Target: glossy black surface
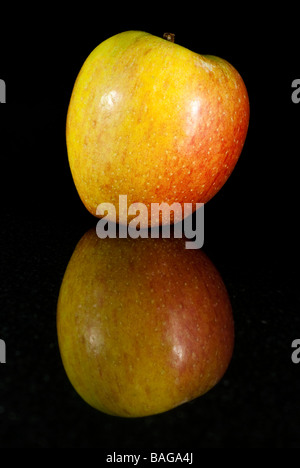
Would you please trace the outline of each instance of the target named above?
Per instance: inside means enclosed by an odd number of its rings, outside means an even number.
[[[177,21],[161,25],[124,16],[123,20],[99,23],[91,12],[60,23],[55,13],[52,21],[34,21],[26,9],[24,21],[16,24],[13,12],[7,18],[8,30],[1,32],[0,78],[5,80],[7,87],[7,103],[0,106],[1,142],[1,177],[0,284],[1,296],[0,319],[0,339],[6,340],[6,364],[0,364],[0,448],[99,448],[105,454],[122,448],[132,452],[142,448],[157,451],[167,448],[177,451],[188,449],[196,453],[200,448],[253,447],[275,448],[300,446],[299,425],[300,364],[293,364],[291,342],[300,337],[299,301],[298,293],[299,265],[297,225],[298,211],[298,134],[300,107],[291,102],[291,82],[300,75],[294,58],[297,48],[293,28],[283,14],[273,21],[266,17],[239,23],[218,13],[219,21],[206,21],[188,27],[177,15]],[[236,330],[235,350],[229,369],[220,383],[204,396],[167,413],[146,418],[129,420],[107,416],[89,407],[73,390],[62,367],[56,336],[56,303],[63,274],[77,242],[96,221],[84,208],[78,197],[69,171],[65,142],[65,121],[68,103],[75,78],[85,58],[98,43],[116,33],[129,29],[140,29],[160,35],[174,29],[177,42],[200,53],[223,56],[239,70],[248,88],[251,108],[250,125],[244,150],[233,174],[220,192],[205,208],[205,250],[220,272],[231,296]],[[285,33],[283,38],[278,32],[278,20]],[[86,24],[84,35],[80,28]]]

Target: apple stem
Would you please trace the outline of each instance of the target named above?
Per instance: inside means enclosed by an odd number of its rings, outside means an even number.
[[[175,41],[175,34],[171,33],[164,33],[163,36],[163,38],[169,41],[174,43]]]

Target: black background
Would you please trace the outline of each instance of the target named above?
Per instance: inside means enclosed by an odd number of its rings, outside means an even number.
[[[251,12],[248,7],[222,11],[216,5],[209,11],[167,5],[168,13],[163,18],[160,5],[152,14],[140,8],[121,11],[116,7],[98,12],[88,4],[67,14],[49,7],[42,11],[25,9],[3,14],[1,31],[0,78],[6,81],[7,103],[0,106],[1,204],[0,338],[6,342],[7,362],[0,365],[0,448],[99,448],[104,454],[123,449],[132,454],[140,449],[183,451],[187,448],[195,453],[201,448],[254,447],[272,448],[300,447],[299,425],[300,366],[291,362],[292,341],[300,337],[298,286],[298,141],[300,106],[291,102],[291,82],[300,75],[297,26],[287,6],[285,11]],[[104,415],[88,406],[71,387],[61,363],[56,336],[56,303],[65,268],[78,241],[96,222],[83,206],[76,192],[68,166],[65,138],[65,119],[74,81],[86,57],[99,43],[112,35],[130,29],[142,30],[161,36],[166,31],[176,33],[176,42],[199,53],[221,56],[233,64],[243,77],[249,93],[251,111],[248,135],[241,157],[232,175],[220,192],[205,207],[205,250],[222,275],[232,301],[236,331],[235,351],[228,370],[220,383],[203,397],[161,415],[129,420]]]

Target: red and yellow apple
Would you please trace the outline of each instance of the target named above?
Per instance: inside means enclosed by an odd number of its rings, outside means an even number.
[[[133,203],[143,203],[149,208],[151,203],[201,203],[206,203],[220,190],[232,172],[242,151],[249,123],[249,100],[244,82],[237,70],[225,60],[214,56],[200,55],[172,42],[141,31],[128,31],[116,35],[106,40],[93,50],[84,63],[75,82],[67,113],[66,136],[68,156],[72,176],[79,195],[86,208],[94,215],[100,203],[112,203],[117,209],[117,222],[123,222],[127,213],[118,213],[119,195],[127,195],[129,206]],[[150,225],[150,216],[142,226]]]
[[[131,239],[109,238],[100,240],[93,229],[86,233],[78,243],[66,269],[59,294],[57,312],[57,329],[59,348],[66,373],[71,383],[80,396],[91,406],[107,414],[124,417],[139,417],[162,413],[204,394],[214,387],[226,371],[231,360],[234,343],[234,325],[231,304],[226,288],[218,271],[202,250],[186,250],[184,239]]]

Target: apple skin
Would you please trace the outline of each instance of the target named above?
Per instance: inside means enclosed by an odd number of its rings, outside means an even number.
[[[66,128],[66,139],[70,170],[79,195],[86,208],[95,216],[97,207],[100,203],[112,203],[117,209],[116,222],[126,222],[125,214],[118,211],[118,195],[127,195],[129,204],[142,203],[148,207],[148,220],[142,220],[142,227],[150,225],[150,203],[194,203],[206,203],[220,190],[236,165],[244,144],[249,124],[249,101],[245,84],[236,69],[225,60],[214,56],[199,55],[177,44],[141,31],[127,31],[111,37],[95,48],[85,61],[75,82],[68,109]],[[109,213],[106,219],[115,222]],[[171,222],[176,221],[172,213]]]
[[[227,291],[220,275],[203,250],[185,250],[184,239],[130,239],[109,238],[100,240],[92,228],[79,241],[66,269],[60,290],[57,308],[57,328],[58,342],[62,360],[67,376],[77,392],[89,405],[107,414],[122,417],[140,417],[162,413],[194,399],[210,390],[222,378],[231,360],[234,344],[234,325],[231,305]]]

